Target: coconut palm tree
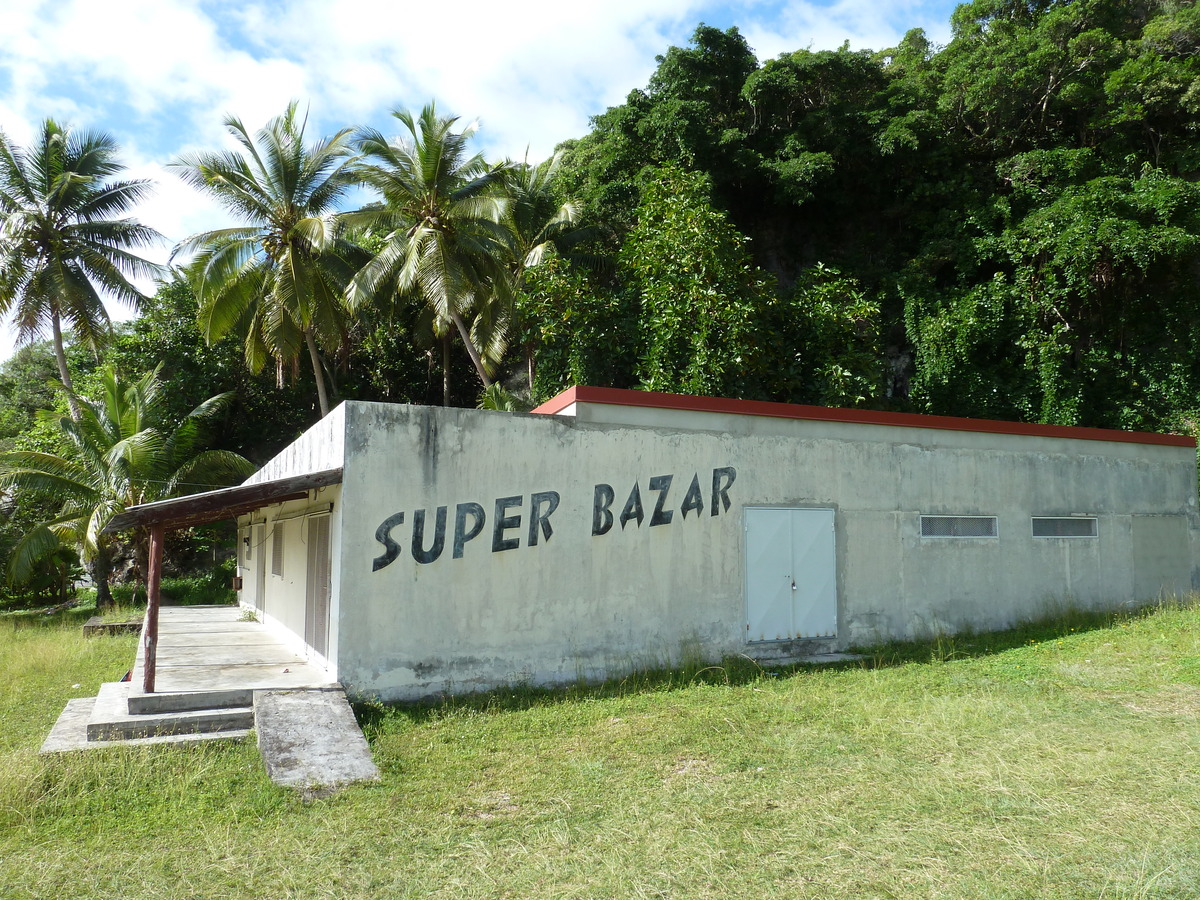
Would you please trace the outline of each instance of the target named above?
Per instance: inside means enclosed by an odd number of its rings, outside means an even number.
[[[226,118],[225,126],[241,147],[238,152],[186,154],[172,165],[188,183],[214,199],[242,222],[235,226],[193,235],[176,246],[173,256],[193,254],[186,271],[197,295],[201,329],[210,343],[233,331],[244,340],[245,358],[250,370],[258,373],[269,358],[275,360],[279,377],[306,349],[313,370],[322,417],[330,410],[326,368],[319,351],[337,349],[346,337],[346,314],[342,290],[367,256],[344,237],[336,215],[338,203],[355,183],[349,128],[311,144],[304,144],[305,119],[298,118],[295,101],[253,136],[237,117]]]
[[[162,239],[156,231],[125,216],[152,188],[147,180],[113,180],[124,168],[117,158],[117,148],[111,136],[97,132],[75,132],[47,118],[31,146],[21,148],[0,132],[0,314],[14,313],[20,339],[31,340],[50,325],[58,369],[74,417],[79,413],[64,350],[63,326],[73,331],[76,338],[97,351],[112,329],[101,295],[107,294],[136,309],[144,297],[129,279],[157,277],[163,269],[135,253]]]
[[[505,182],[509,202],[506,222],[511,235],[511,256],[508,262],[512,285],[519,290],[524,289],[526,270],[542,264],[552,254],[557,253],[572,264],[594,269],[605,269],[609,263],[598,256],[578,252],[580,245],[599,236],[599,229],[581,223],[582,204],[572,199],[561,200],[556,182],[562,157],[560,153],[537,164],[524,163],[510,166]],[[534,363],[536,344],[528,339],[525,344],[527,376],[531,391],[534,383]],[[515,325],[516,312],[511,310],[504,318]]]
[[[26,580],[43,559],[64,544],[75,547],[96,585],[98,606],[111,604],[109,585],[114,537],[103,532],[110,520],[131,506],[241,481],[255,469],[249,461],[231,451],[205,450],[210,424],[226,410],[234,395],[230,392],[207,399],[173,427],[162,421],[166,387],[158,376],[162,366],[130,384],[123,384],[112,368],[101,371],[97,398],[79,397],[80,414],[78,420],[48,412],[42,415],[57,422],[66,449],[59,455],[28,451],[0,452],[0,488],[45,492],[63,501],[57,516],[31,529],[14,547],[8,563],[9,580],[17,585]],[[146,535],[138,535],[137,548],[141,574],[145,577]]]
[[[503,261],[511,254],[511,236],[504,223],[507,202],[502,191],[507,163],[489,165],[480,154],[469,154],[468,144],[476,129],[473,125],[455,131],[459,118],[439,115],[431,103],[416,117],[402,109],[393,112],[408,134],[400,140],[389,141],[376,129],[362,129],[355,139],[363,160],[358,169],[360,179],[380,194],[383,203],[346,216],[351,223],[386,236],[378,253],[367,263],[350,284],[346,295],[352,307],[379,300],[390,294],[417,291],[428,308],[435,332],[444,338],[444,403],[449,403],[448,344],[450,326],[457,331],[485,388],[491,384],[486,341],[503,331],[494,320],[497,312],[505,310],[511,284]]]

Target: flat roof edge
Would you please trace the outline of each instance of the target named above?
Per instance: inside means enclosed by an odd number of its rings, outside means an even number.
[[[1076,426],[1065,426],[934,415],[825,407],[774,402],[685,395],[623,389],[573,386],[532,410],[534,414],[554,415],[573,403],[585,403],[816,421],[918,428],[991,434],[1003,434],[1197,448],[1196,439],[1190,436]]]

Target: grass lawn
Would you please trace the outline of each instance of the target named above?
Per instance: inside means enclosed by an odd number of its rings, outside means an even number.
[[[7,898],[422,898],[426,897],[843,898],[1143,898],[1200,897],[1200,607],[1170,608],[1100,619],[1077,616],[1017,631],[881,649],[869,665],[761,673],[745,662],[698,672],[668,673],[557,693],[524,690],[423,707],[359,707],[383,780],[312,802],[270,784],[252,742],[129,750],[116,748],[42,760],[36,751],[68,697],[94,695],[100,682],[117,678],[132,664],[133,636],[82,639],[77,624],[0,623],[0,896]]]

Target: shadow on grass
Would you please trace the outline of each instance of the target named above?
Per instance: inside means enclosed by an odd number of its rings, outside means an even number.
[[[517,684],[487,691],[390,704],[369,698],[354,698],[353,706],[360,725],[365,729],[380,725],[386,718],[398,716],[417,724],[461,712],[496,713],[520,711],[563,703],[616,699],[642,693],[667,692],[701,685],[742,686],[767,678],[778,679],[818,669],[835,671],[971,659],[999,653],[1029,645],[1108,628],[1164,610],[1190,608],[1200,603],[1200,596],[1174,600],[1166,600],[1140,607],[1109,611],[1096,611],[1068,607],[1043,618],[1002,631],[982,633],[961,631],[954,634],[936,634],[920,641],[890,642],[853,650],[860,658],[829,663],[803,663],[764,666],[746,656],[728,657],[719,664],[692,663],[681,667],[636,671],[619,678],[554,687]]]
[[[878,667],[911,663],[940,662],[981,657],[1078,634],[1105,629],[1161,610],[1189,608],[1200,602],[1200,598],[1186,598],[1181,600],[1165,600],[1141,606],[1112,610],[1090,610],[1068,607],[1042,618],[1021,623],[1010,629],[992,632],[959,631],[954,633],[936,633],[925,639],[911,642],[887,642],[857,651],[869,657],[869,664]]]

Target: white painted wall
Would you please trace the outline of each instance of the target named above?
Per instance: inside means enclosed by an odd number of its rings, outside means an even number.
[[[331,596],[328,656],[322,657],[305,644],[305,616],[307,592],[309,517],[330,510],[330,542],[332,548],[337,548],[342,526],[341,485],[332,485],[310,491],[308,498],[267,507],[239,520],[239,538],[249,534],[254,545],[250,560],[245,561],[244,544],[239,559],[239,573],[243,578],[243,588],[238,598],[242,607],[256,611],[262,621],[273,627],[277,634],[313,662],[326,667],[335,678],[337,665],[339,554],[334,550],[331,567]],[[276,532],[283,534],[281,575],[273,574]],[[265,563],[264,594],[260,603],[257,594],[257,568],[260,558]],[[259,524],[264,525],[261,545],[256,539]]]
[[[839,647],[918,636],[938,630],[1001,628],[1044,612],[1054,603],[1113,606],[1197,586],[1193,561],[1199,535],[1194,451],[1190,448],[732,416],[668,428],[464,410],[352,403],[345,405],[343,519],[334,532],[339,679],[357,691],[393,699],[476,689],[517,681],[545,683],[604,677],[635,667],[671,663],[699,648],[708,657],[765,649],[745,642],[743,511],[744,506],[810,506],[836,509]],[[935,540],[919,537],[922,514],[997,515],[999,539]],[[599,482],[614,487],[616,516],[637,482],[646,518],[592,535],[594,488]],[[1031,538],[1030,516],[1097,514],[1100,535],[1096,540]],[[435,562],[418,563],[411,548],[417,509],[432,527],[438,506],[447,507],[445,545]],[[530,495],[551,490],[559,495],[550,538],[529,546]],[[483,506],[487,526],[452,558],[456,506],[473,502]],[[500,536],[518,541],[514,549],[492,549],[497,498],[520,497],[507,512],[521,521]],[[712,470],[735,467],[729,508],[711,516]],[[673,512],[670,524],[650,526],[655,499],[649,479],[674,475],[665,506]],[[387,548],[375,536],[386,519],[402,512],[404,519],[386,531],[399,551],[392,562],[372,570]],[[684,518],[679,505],[694,474],[699,477],[705,508]]]

